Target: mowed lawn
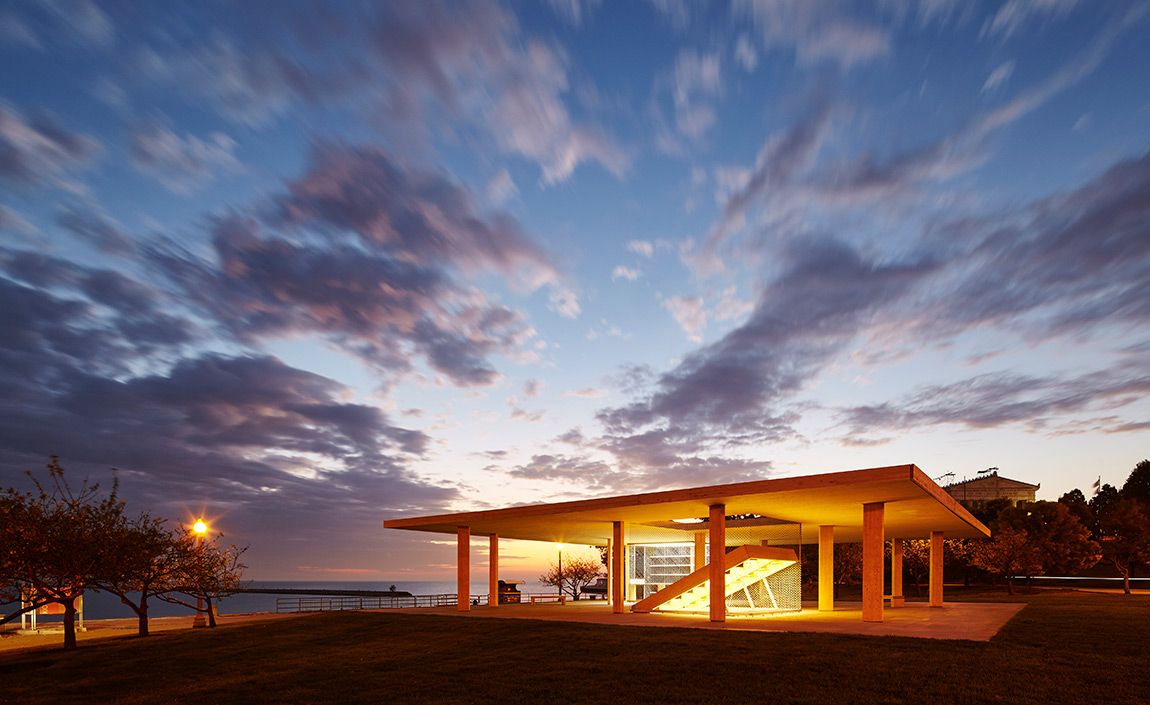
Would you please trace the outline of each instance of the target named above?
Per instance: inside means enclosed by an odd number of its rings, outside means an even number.
[[[792,633],[782,634],[628,627],[384,613],[331,613],[217,629],[164,633],[149,637],[90,642],[71,654],[58,650],[0,654],[0,703],[377,703],[393,705],[412,703],[561,703],[565,705],[603,703],[1059,703],[1150,703],[1150,598],[1063,591],[1011,597],[1028,605],[990,643]],[[993,594],[980,599],[1006,601],[1006,595]]]

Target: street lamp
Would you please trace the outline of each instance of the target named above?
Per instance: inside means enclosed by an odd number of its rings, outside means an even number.
[[[193,523],[192,530],[196,537],[197,552],[202,554],[202,546],[205,535],[208,529],[207,525],[201,517]],[[197,590],[196,601],[196,613],[192,625],[193,628],[203,628],[207,626],[203,610],[203,598],[201,593]]]
[[[558,572],[560,595],[562,596],[564,592],[564,578],[562,566],[562,558],[564,545],[560,542],[558,545]]]

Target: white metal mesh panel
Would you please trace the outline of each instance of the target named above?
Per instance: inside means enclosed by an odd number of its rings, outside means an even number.
[[[744,612],[764,613],[801,610],[801,585],[799,564],[797,563],[783,569],[728,596],[726,602],[728,610],[735,613]]]

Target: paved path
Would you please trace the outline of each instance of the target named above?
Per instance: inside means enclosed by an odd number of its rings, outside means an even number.
[[[1016,614],[1025,607],[1025,603],[948,603],[942,608],[932,608],[923,603],[908,603],[905,607],[885,609],[883,623],[866,623],[861,620],[861,603],[837,602],[834,612],[821,612],[805,606],[802,612],[752,617],[729,616],[724,624],[711,623],[706,615],[656,613],[646,614],[613,614],[603,602],[579,602],[565,604],[505,605],[495,608],[479,606],[464,614],[449,608],[400,610],[409,613],[449,615],[477,618],[534,619],[632,626],[716,629],[731,631],[796,632],[822,632],[876,636],[900,636],[922,638],[988,641]]]

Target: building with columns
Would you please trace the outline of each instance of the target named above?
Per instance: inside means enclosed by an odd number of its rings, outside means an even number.
[[[499,538],[609,547],[609,603],[612,613],[676,612],[709,614],[711,621],[723,622],[728,614],[751,614],[802,609],[799,595],[801,551],[818,551],[818,610],[834,610],[833,544],[861,542],[863,549],[862,620],[881,623],[886,605],[902,606],[902,541],[909,539],[931,540],[929,594],[931,606],[943,606],[943,538],[989,537],[989,530],[915,465],[896,466],[481,511],[387,520],[384,527],[457,536],[458,610],[470,611],[470,542],[474,536],[490,542],[488,608],[498,608]],[[885,545],[892,541],[890,591],[885,584]]]

